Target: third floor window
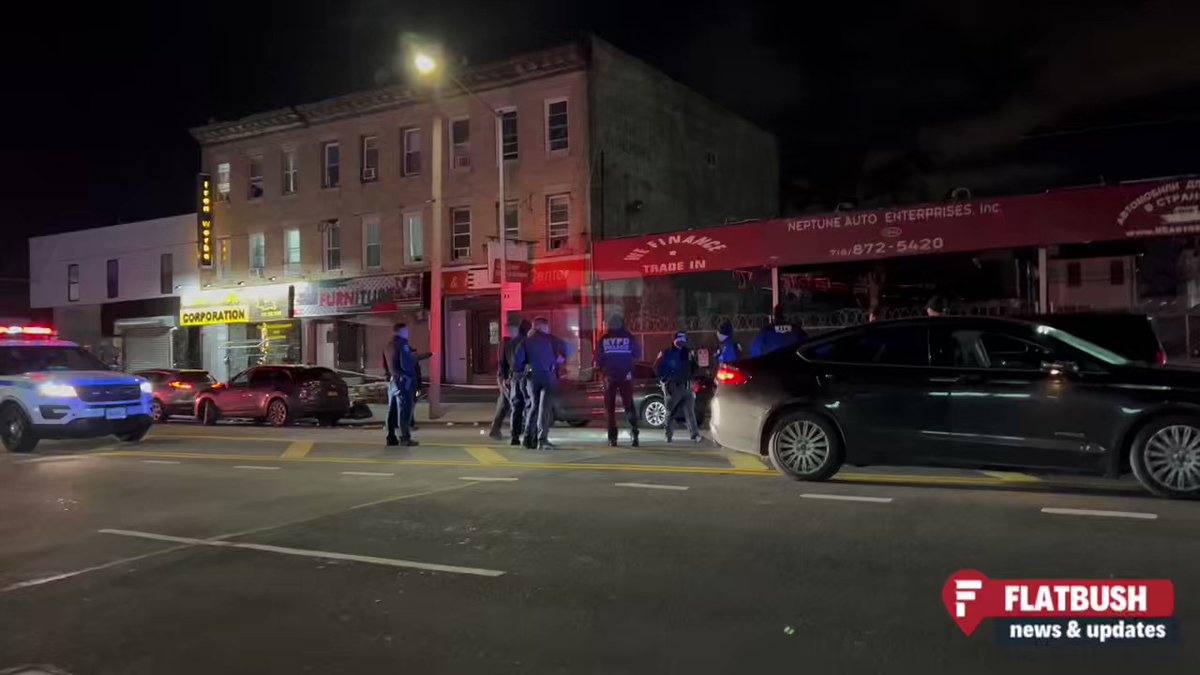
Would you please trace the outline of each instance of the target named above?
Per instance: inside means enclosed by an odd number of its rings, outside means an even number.
[[[518,143],[517,110],[505,110],[501,114],[502,151],[504,160],[514,160],[518,159]]]
[[[327,188],[332,188],[340,186],[340,148],[338,142],[327,142],[322,146],[323,168],[322,187]]]
[[[552,152],[569,150],[569,132],[568,103],[566,99],[547,101],[546,108],[547,150]]]
[[[284,150],[282,154],[282,194],[294,194],[298,188],[298,164],[296,151],[294,150]]]
[[[467,169],[471,167],[470,146],[470,132],[469,119],[463,119],[451,120],[450,127],[451,159],[451,167],[455,169]]]
[[[421,148],[422,140],[420,128],[412,127],[403,130],[403,159],[402,174],[405,176],[415,176],[420,174],[422,161]]]
[[[452,251],[451,258],[456,260],[471,257],[471,221],[469,208],[451,208],[450,213],[452,240]]]
[[[263,167],[263,161],[261,156],[251,156],[248,161],[248,171],[249,175],[248,188],[248,199],[254,200],[262,198],[264,186]]]
[[[379,159],[378,136],[363,136],[361,140],[361,181],[365,183],[370,182],[374,182],[378,180],[379,165]]]

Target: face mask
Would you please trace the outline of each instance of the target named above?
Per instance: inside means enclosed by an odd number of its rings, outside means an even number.
[[[403,328],[397,331],[397,335],[402,338],[407,340],[409,337],[409,332],[407,328]]]
[[[515,338],[518,333],[518,328],[509,326],[507,330],[507,334],[509,338]]]
[[[550,334],[550,327],[547,325],[540,325],[536,327],[538,331],[544,334]]]
[[[676,348],[683,348],[686,344],[686,342],[681,340],[675,340],[674,344]]]
[[[724,334],[719,334],[719,341],[722,342],[728,340],[729,336]]]

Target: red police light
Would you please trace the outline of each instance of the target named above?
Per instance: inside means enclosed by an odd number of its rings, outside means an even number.
[[[739,385],[748,382],[750,377],[731,365],[722,365],[718,370],[715,376],[716,382],[721,385]]]
[[[52,336],[56,333],[53,328],[42,326],[0,326],[0,335],[38,336]]]

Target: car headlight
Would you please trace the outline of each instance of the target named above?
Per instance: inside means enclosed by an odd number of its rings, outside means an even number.
[[[55,398],[72,398],[77,396],[77,392],[73,386],[65,384],[52,382],[46,382],[39,385],[37,390],[40,396]]]
[[[142,381],[139,386],[142,393],[150,394],[153,393],[153,385],[147,381]]]

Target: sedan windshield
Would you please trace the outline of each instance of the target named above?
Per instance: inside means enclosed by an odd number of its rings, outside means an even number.
[[[1110,365],[1127,365],[1129,360],[1113,352],[1074,335],[1046,325],[1038,325],[1037,333],[1044,335],[1055,341],[1080,351],[1097,360]]]

